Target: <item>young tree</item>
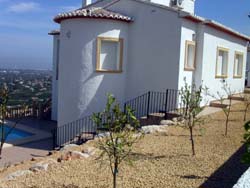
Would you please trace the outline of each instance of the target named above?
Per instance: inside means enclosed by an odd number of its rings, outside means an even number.
[[[247,149],[245,154],[244,154],[242,158],[242,162],[249,164],[250,164],[250,121],[246,123],[244,127],[246,132],[244,135],[244,138],[246,146]]]
[[[7,139],[9,135],[13,131],[20,120],[20,119],[13,124],[8,131],[6,131],[5,126],[7,115],[7,106],[9,98],[9,93],[8,89],[6,85],[3,85],[0,91],[0,143],[0,159],[1,159],[3,147],[6,142]],[[23,113],[25,113],[26,108],[24,105],[22,112]]]
[[[124,161],[130,161],[130,156],[132,149],[133,145],[142,137],[140,133],[138,137],[134,134],[138,132],[139,122],[134,115],[132,111],[128,106],[124,112],[121,110],[119,105],[116,101],[115,97],[109,94],[107,98],[107,102],[105,110],[102,112],[93,114],[92,119],[97,126],[98,129],[103,129],[109,132],[103,138],[98,138],[98,147],[102,152],[100,158],[106,159],[104,158],[107,157],[109,162],[110,167],[113,177],[113,188],[116,188],[117,184],[117,175],[119,171],[120,164]]]
[[[231,97],[234,92],[232,92],[230,87],[227,83],[223,83],[222,89],[225,93],[227,96],[227,100],[225,97],[225,95],[224,95],[219,92],[217,92],[217,96],[213,95],[210,95],[214,98],[220,101],[220,103],[222,106],[222,111],[223,111],[226,118],[225,127],[225,134],[223,135],[227,136],[228,132],[228,126],[230,118],[231,111],[232,105],[232,99]],[[223,103],[225,102],[223,101],[228,100],[228,104]]]
[[[184,120],[182,124],[185,127],[189,129],[190,133],[190,138],[192,149],[192,154],[195,155],[195,149],[193,132],[196,125],[201,123],[202,121],[203,123],[203,119],[199,116],[198,115],[202,110],[201,104],[200,104],[202,100],[202,91],[205,89],[201,86],[197,89],[195,85],[189,86],[186,82],[186,80],[184,80],[185,82],[185,86],[181,88],[180,92],[181,102],[183,110],[182,115],[182,119]]]

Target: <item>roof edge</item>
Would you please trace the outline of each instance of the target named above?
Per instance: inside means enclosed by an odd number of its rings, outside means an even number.
[[[105,19],[121,21],[126,22],[132,22],[133,20],[133,18],[129,16],[121,14],[121,13],[111,11],[107,9],[98,7],[99,8],[95,8],[89,7],[91,8],[85,8],[79,9],[72,11],[64,13],[62,13],[56,16],[54,19],[55,22],[60,24],[63,20],[79,18],[88,18],[101,19]]]
[[[60,35],[60,31],[58,30],[53,30],[49,32],[48,35],[53,35],[51,36],[56,35]]]
[[[187,19],[196,23],[201,23],[205,25],[209,26],[215,29],[223,32],[234,36],[241,39],[248,41],[250,41],[250,37],[239,32],[235,30],[224,25],[212,20],[207,19],[197,16],[189,14],[184,14],[180,15],[182,18]]]

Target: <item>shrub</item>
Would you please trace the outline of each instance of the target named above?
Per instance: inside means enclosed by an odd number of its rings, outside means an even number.
[[[244,138],[246,146],[247,149],[245,154],[244,154],[242,158],[242,162],[249,164],[250,164],[250,121],[248,121],[244,126],[246,133],[244,134]]]
[[[139,122],[134,115],[132,111],[128,106],[126,109],[126,113],[121,110],[119,105],[116,100],[113,96],[109,94],[108,97],[106,107],[102,113],[93,114],[92,118],[96,125],[98,129],[103,129],[109,132],[107,133],[104,138],[98,138],[98,147],[102,152],[99,158],[105,159],[105,156],[109,163],[110,167],[113,177],[113,187],[116,188],[117,176],[119,169],[120,164],[124,161],[130,161],[130,156],[133,146],[141,137],[139,134],[139,136],[135,135],[138,131]]]

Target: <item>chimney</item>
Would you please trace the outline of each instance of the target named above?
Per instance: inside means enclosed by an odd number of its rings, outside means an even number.
[[[84,7],[88,5],[93,3],[95,1],[93,0],[82,0],[82,7]]]

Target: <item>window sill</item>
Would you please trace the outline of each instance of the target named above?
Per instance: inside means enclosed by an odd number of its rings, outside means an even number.
[[[120,70],[96,70],[97,73],[121,73],[124,71]]]
[[[238,75],[240,76],[233,76],[234,79],[241,79],[242,77],[242,75]]]
[[[184,71],[195,71],[195,68],[192,68],[186,67],[185,66]]]
[[[226,75],[216,75],[215,78],[218,79],[223,78],[224,79],[229,77]]]

